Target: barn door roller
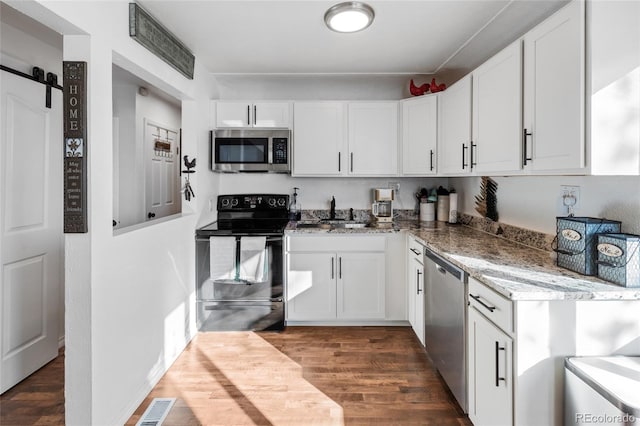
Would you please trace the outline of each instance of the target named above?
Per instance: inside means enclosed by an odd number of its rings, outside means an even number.
[[[45,73],[44,69],[37,67],[33,67],[31,75],[22,72],[0,64],[0,70],[5,71],[24,78],[46,85],[46,94],[45,105],[47,108],[51,108],[51,87],[60,90],[64,88],[58,84],[58,78],[56,74],[50,72],[46,73],[46,80],[45,77]]]

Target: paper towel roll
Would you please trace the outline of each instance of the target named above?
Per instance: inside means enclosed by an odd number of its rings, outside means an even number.
[[[437,200],[438,198],[437,215],[437,221],[447,222],[449,218],[449,195],[438,195]]]
[[[420,221],[427,222],[431,222],[435,221],[435,203],[431,202],[420,203],[420,216],[419,214]]]
[[[458,213],[457,208],[458,210],[458,194],[456,193],[450,193],[449,196],[449,223],[457,223]]]

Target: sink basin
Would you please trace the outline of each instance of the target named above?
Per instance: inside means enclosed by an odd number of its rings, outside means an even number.
[[[370,225],[368,223],[360,222],[356,222],[340,220],[324,220],[320,222],[298,222],[296,225],[296,229],[338,229],[336,228],[345,229],[349,229],[364,228]]]
[[[332,227],[337,228],[364,228],[368,226],[368,224],[366,223],[355,223],[345,222],[343,223],[339,223],[331,224]]]
[[[333,225],[326,223],[297,223],[296,225],[296,229],[331,229]]]

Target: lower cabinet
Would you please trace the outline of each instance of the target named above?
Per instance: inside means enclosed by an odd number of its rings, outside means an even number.
[[[347,239],[343,237],[295,237],[289,237],[287,256],[287,301],[286,305],[287,320],[296,321],[369,320],[385,320],[385,246],[384,237],[374,237],[360,236]]]
[[[425,345],[425,315],[424,274],[423,257],[424,247],[412,237],[408,236],[407,278],[408,284],[407,288],[408,294],[408,318],[414,332],[423,346]]]
[[[488,320],[472,306],[468,313],[468,342],[469,368],[468,373],[469,395],[469,417],[475,426],[488,425],[496,426],[503,425],[512,425],[513,407],[512,399],[513,381],[512,361],[513,341],[510,337]]]
[[[513,330],[513,303],[470,277],[468,286],[467,345],[468,375],[468,415],[475,426],[497,426],[513,424],[513,392],[514,388],[513,357],[513,339],[508,333]]]

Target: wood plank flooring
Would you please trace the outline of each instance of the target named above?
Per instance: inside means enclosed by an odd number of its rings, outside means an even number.
[[[0,396],[0,425],[5,426],[50,425],[64,425],[64,351],[61,350],[58,357],[24,380]]]
[[[468,418],[462,413],[433,367],[426,353],[409,327],[288,327],[284,333],[246,332],[200,333],[186,349],[128,421],[126,425],[134,425],[154,397],[176,397],[177,401],[165,421],[164,426],[213,425],[357,425],[363,424],[398,425],[470,425]]]
[[[134,425],[153,397],[176,397],[177,401],[164,423],[165,426],[212,425],[357,425],[366,424],[395,425],[471,425],[459,409],[409,327],[288,327],[284,333],[260,332],[201,333],[191,343],[128,421],[126,425]],[[0,426],[49,425],[64,425],[64,351],[60,356],[24,381],[0,396]]]

